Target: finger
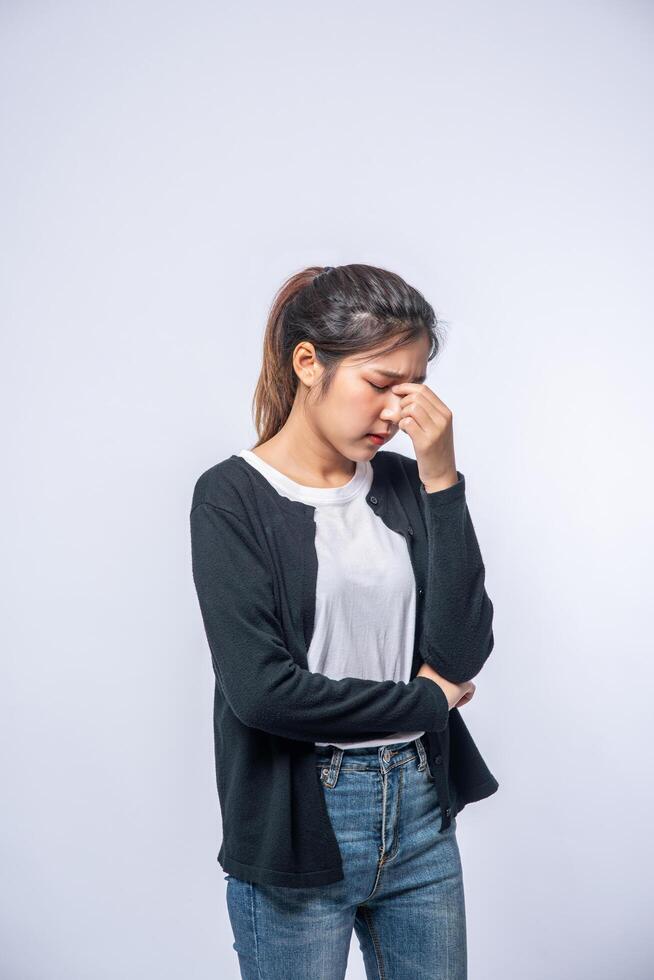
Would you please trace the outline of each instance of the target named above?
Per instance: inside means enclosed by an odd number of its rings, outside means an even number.
[[[420,384],[412,382],[403,382],[391,386],[391,390],[397,394],[405,396],[414,392],[421,394],[427,400],[447,416],[451,411],[447,405],[437,396],[435,392],[424,383]]]
[[[415,403],[411,403],[400,408],[400,413],[402,417],[400,421],[400,427],[405,428],[401,423],[405,419],[412,419],[419,429],[421,433],[427,436],[440,433],[442,426],[442,418],[439,416],[434,417],[423,404]],[[411,423],[407,423],[408,427],[411,428]]]

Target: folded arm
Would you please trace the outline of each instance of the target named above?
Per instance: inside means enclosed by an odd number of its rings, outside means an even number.
[[[257,538],[241,519],[228,510],[201,501],[190,512],[193,577],[212,658],[215,676],[232,711],[245,725],[293,739],[324,742],[384,737],[396,731],[426,730],[439,731],[446,729],[450,714],[448,700],[439,685],[425,677],[415,677],[411,682],[373,681],[352,677],[335,680],[297,665],[286,645],[275,606],[272,576]]]

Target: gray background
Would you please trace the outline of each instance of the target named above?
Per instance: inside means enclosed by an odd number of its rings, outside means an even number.
[[[463,472],[495,610],[495,650],[463,715],[501,787],[496,795],[463,811],[458,824],[467,898],[470,980],[643,980],[654,973],[652,927],[651,637],[652,465],[652,5],[644,3],[307,3],[4,3],[1,8],[2,378],[4,432],[1,733],[2,786],[0,975],[9,980],[204,980],[239,976],[217,857],[220,826],[213,767],[211,663],[191,578],[188,514],[194,481],[204,469],[255,440],[250,411],[267,308],[282,278],[306,265],[366,262],[395,270],[423,291],[448,324],[448,342],[426,381],[453,411],[457,467]],[[363,977],[360,951],[354,938],[347,977]],[[411,439],[401,432],[389,447],[412,455]]]

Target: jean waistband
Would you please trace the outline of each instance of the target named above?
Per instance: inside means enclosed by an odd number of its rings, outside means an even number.
[[[327,767],[334,772],[339,771],[341,764],[349,766],[354,763],[358,769],[386,769],[414,757],[418,758],[418,765],[422,770],[427,764],[427,753],[422,736],[412,740],[385,744],[377,746],[357,747],[349,749],[345,749],[332,745],[316,745],[315,748],[318,765]]]

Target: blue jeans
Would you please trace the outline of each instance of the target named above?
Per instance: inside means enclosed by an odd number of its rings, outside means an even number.
[[[382,746],[342,750],[333,746],[315,746],[318,758],[317,774],[323,785],[327,808],[342,855],[344,880],[324,885],[300,888],[252,883],[227,874],[227,903],[242,979],[247,980],[344,980],[353,928],[361,948],[367,978],[377,980],[467,980],[466,924],[462,868],[456,835],[456,815],[447,829],[440,833],[440,808],[435,782],[430,775],[423,741],[419,739]]]

